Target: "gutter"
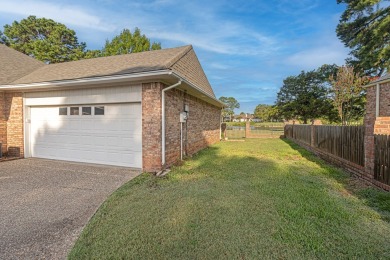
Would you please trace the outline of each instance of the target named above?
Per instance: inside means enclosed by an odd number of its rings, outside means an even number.
[[[19,90],[42,89],[55,87],[72,86],[80,85],[82,84],[107,83],[126,80],[128,79],[132,79],[150,77],[166,75],[171,75],[173,71],[169,70],[158,70],[156,71],[145,72],[126,74],[120,75],[104,76],[76,79],[60,80],[44,82],[23,84],[16,84],[0,85],[0,91],[13,90],[11,91]]]
[[[164,166],[166,162],[165,159],[165,153],[166,149],[165,144],[166,146],[165,139],[165,135],[166,131],[165,124],[165,92],[174,88],[182,84],[182,82],[180,79],[177,83],[170,86],[162,90],[162,112],[161,117],[162,125],[162,129],[161,146],[162,144],[161,154],[162,166]]]

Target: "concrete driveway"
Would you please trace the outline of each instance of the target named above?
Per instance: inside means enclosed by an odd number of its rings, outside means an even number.
[[[21,160],[9,161],[0,163],[0,259],[64,259],[84,227],[104,200],[114,191],[123,184],[141,173],[127,168],[85,164],[39,159],[23,159]]]

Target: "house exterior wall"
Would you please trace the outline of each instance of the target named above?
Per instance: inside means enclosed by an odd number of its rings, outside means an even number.
[[[143,83],[142,86],[142,151],[143,170],[149,172],[156,172],[161,170],[161,130],[161,92],[163,85],[160,83]]]
[[[189,116],[187,122],[183,124],[183,147],[184,155],[192,155],[200,150],[205,148],[209,145],[220,141],[220,121],[221,111],[220,109],[186,93],[177,89],[173,89],[166,92],[165,101],[166,147],[166,167],[174,164],[180,160],[180,112],[183,112],[185,103],[189,106]],[[162,148],[161,139],[162,124],[161,119],[161,99],[162,95],[161,92],[165,85],[161,83],[144,83],[142,89],[142,112],[143,142],[143,170],[150,172],[160,171],[162,169],[161,160],[161,152]]]
[[[366,175],[364,177],[371,182],[376,183],[374,179],[375,152],[375,144],[374,135],[381,134],[390,135],[390,82],[386,83],[380,84],[379,99],[379,115],[380,116],[376,117],[376,98],[377,86],[372,86],[367,89],[367,95],[366,114],[364,120],[365,128],[365,171]],[[384,187],[384,184],[378,183],[379,186]]]
[[[141,88],[140,84],[126,84],[125,83],[112,85],[108,84],[98,86],[100,87],[88,88],[67,89],[33,92],[29,92],[25,93],[25,106],[40,106],[44,105],[49,106],[56,106],[60,104],[64,105],[93,104],[123,103],[134,102],[141,102]]]
[[[166,94],[166,162],[169,166],[180,160],[180,112],[184,112],[184,106],[186,103],[189,107],[189,113],[187,122],[183,124],[183,156],[190,156],[212,144],[218,142],[220,139],[220,131],[221,111],[220,109],[182,91],[175,89],[173,90],[169,90]]]
[[[183,124],[183,147],[184,155],[192,155],[202,149],[220,140],[220,119],[221,109],[205,102],[180,90],[174,89],[166,92],[166,166],[170,166],[180,160],[180,112],[184,112],[184,105],[187,104],[190,110],[188,121]],[[161,105],[162,89],[167,86],[157,82],[155,83],[142,83],[142,163],[144,171],[154,172],[162,170],[161,159],[161,152],[162,148],[161,139],[162,124],[161,119]],[[4,152],[8,150],[9,156],[24,157],[23,109],[23,93],[8,93],[0,93],[0,140],[4,145]]]
[[[374,127],[374,134],[379,134],[390,135],[390,82],[386,82],[388,83],[380,84],[379,107],[379,116],[375,118]],[[372,104],[373,102],[375,107],[376,97],[377,96],[372,96],[370,100],[372,100]],[[371,87],[372,91],[376,93],[376,87]]]
[[[18,92],[19,93],[4,93],[3,96],[3,124],[3,135],[5,131],[5,139],[6,147],[4,147],[8,152],[8,156],[13,157],[24,157],[24,152],[23,117],[23,94]],[[4,130],[4,124],[6,129]],[[1,111],[0,116],[1,118]]]
[[[379,106],[379,117],[390,117],[390,82],[386,82],[388,83],[380,84]],[[371,87],[374,89],[375,89],[375,87]]]
[[[7,126],[5,112],[5,96],[4,92],[0,92],[0,142],[2,145],[2,152],[4,153],[6,152],[7,136]]]

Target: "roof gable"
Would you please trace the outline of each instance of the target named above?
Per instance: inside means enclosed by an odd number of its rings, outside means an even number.
[[[200,88],[208,94],[215,98],[215,95],[211,86],[205,74],[197,57],[192,47],[182,56],[174,63],[169,67],[176,72],[185,79],[192,83],[196,86]]]
[[[133,73],[148,72],[160,70],[171,70],[215,99],[215,95],[209,82],[193,49],[191,45],[188,46],[136,53],[96,58],[47,65],[39,67],[27,75],[24,75],[12,81],[12,84],[26,84],[67,80],[129,74]]]
[[[15,50],[3,44],[0,44],[0,84],[8,84],[24,76],[41,67],[45,67],[45,64],[29,56]]]

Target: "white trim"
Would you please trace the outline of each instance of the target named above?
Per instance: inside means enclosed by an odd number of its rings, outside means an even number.
[[[77,79],[63,80],[44,82],[24,84],[0,85],[0,90],[7,90],[16,91],[33,89],[46,88],[59,87],[77,85],[84,84],[107,83],[119,81],[123,80],[141,78],[157,76],[166,75],[171,75],[173,71],[167,70],[160,70],[156,71],[128,74],[120,75],[106,76],[86,78]]]

